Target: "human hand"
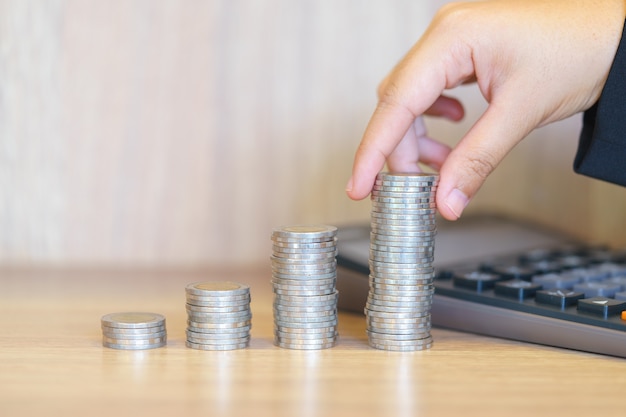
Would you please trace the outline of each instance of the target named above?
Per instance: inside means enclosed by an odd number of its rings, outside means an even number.
[[[488,176],[512,148],[535,128],[563,119],[591,107],[599,98],[620,40],[626,11],[624,0],[513,0],[451,4],[440,10],[423,36],[379,86],[379,100],[356,153],[352,175],[345,190],[352,199],[363,199],[371,190],[376,176],[386,162],[390,170],[396,172],[420,172],[419,163],[423,163],[440,172],[436,201],[440,214],[451,221],[457,219]],[[489,104],[484,113],[453,149],[428,137],[422,119],[424,114],[460,120],[464,113],[461,103],[443,94],[445,90],[474,81]]]

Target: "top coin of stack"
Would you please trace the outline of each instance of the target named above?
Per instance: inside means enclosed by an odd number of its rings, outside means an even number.
[[[272,231],[273,246],[272,263],[272,282],[275,295],[273,307],[275,344],[280,347],[294,349],[320,349],[329,348],[335,345],[337,334],[337,305],[338,293],[336,289],[336,239],[337,228],[333,226],[319,225],[283,226]]]
[[[428,349],[432,345],[430,312],[432,303],[434,271],[432,263],[434,259],[434,240],[436,232],[436,222],[435,193],[438,181],[438,174],[423,174],[383,173],[378,174],[372,193],[370,250],[369,254],[370,288],[365,310],[369,342],[372,347],[386,350],[407,351]]]
[[[144,312],[121,312],[104,315],[101,319],[101,325],[103,336],[103,346],[116,349],[131,350],[149,349],[161,347],[166,345],[166,336],[165,317],[159,314]]]
[[[186,347],[203,350],[229,350],[245,348],[249,346],[252,314],[250,308],[250,289],[247,285],[235,282],[224,281],[226,282],[205,282],[189,284],[186,288],[186,308],[188,315],[188,321]]]

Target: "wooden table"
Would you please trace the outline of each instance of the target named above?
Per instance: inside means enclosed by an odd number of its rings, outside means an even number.
[[[434,347],[426,352],[396,353],[371,349],[367,343],[364,317],[356,314],[340,313],[340,343],[332,349],[317,351],[288,350],[273,346],[272,323],[272,296],[268,267],[215,271],[118,271],[105,269],[76,271],[44,270],[0,270],[0,416],[318,416],[461,416],[549,416],[573,415],[626,416],[626,360],[490,338],[439,329],[433,329]],[[201,351],[185,348],[185,284],[206,280],[236,280],[252,287],[253,331],[249,349],[220,352]],[[141,351],[121,351],[101,347],[100,317],[107,313],[129,310],[158,312],[167,316],[168,344],[165,348]]]

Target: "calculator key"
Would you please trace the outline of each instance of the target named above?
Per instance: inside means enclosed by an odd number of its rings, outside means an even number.
[[[614,315],[619,315],[622,311],[626,310],[626,302],[605,297],[593,297],[579,300],[577,307],[578,311],[586,312],[602,316],[602,317],[607,318]]]
[[[585,294],[585,298],[598,297],[604,297],[613,298],[617,292],[621,291],[621,286],[619,285],[603,282],[585,282],[574,285],[574,291],[581,292]]]
[[[613,284],[618,285],[621,287],[620,291],[626,291],[626,277],[622,276],[615,276],[617,277],[612,277],[605,280],[604,282]]]
[[[535,271],[535,274],[542,274],[557,273],[564,269],[562,265],[559,262],[550,260],[543,260],[536,262],[531,263],[527,264]]]
[[[470,272],[460,273],[455,273],[453,280],[453,285],[457,287],[469,288],[480,292],[494,287],[495,283],[501,279],[499,275],[485,272],[475,271]]]
[[[547,290],[538,290],[535,295],[535,300],[537,303],[553,305],[563,309],[577,304],[578,300],[584,298],[584,294],[565,289],[551,289]]]
[[[570,276],[564,273],[558,274],[551,273],[553,274],[537,275],[532,278],[532,282],[536,284],[541,285],[543,289],[565,289],[570,290],[574,288],[574,286],[580,282],[579,278],[575,276]]]
[[[614,297],[617,300],[626,301],[626,291],[623,291],[616,293]]]
[[[500,275],[503,280],[517,279],[529,281],[536,272],[533,268],[529,266],[507,265],[497,265],[492,268],[492,272],[496,274]]]
[[[496,282],[494,290],[495,294],[512,298],[516,298],[520,301],[527,298],[533,297],[538,290],[541,289],[541,286],[525,280],[517,279],[500,282]]]

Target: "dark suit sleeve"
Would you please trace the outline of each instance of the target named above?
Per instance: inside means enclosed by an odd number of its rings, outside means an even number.
[[[574,162],[574,170],[578,173],[620,185],[626,186],[626,39],[623,31],[621,41],[608,76],[605,86],[597,103],[583,114],[583,127],[581,132],[578,150]]]

